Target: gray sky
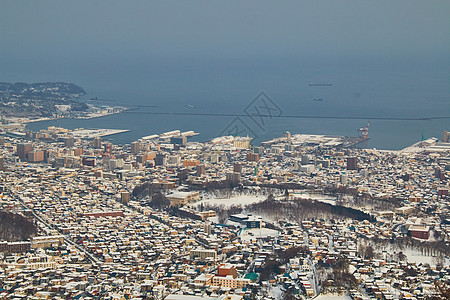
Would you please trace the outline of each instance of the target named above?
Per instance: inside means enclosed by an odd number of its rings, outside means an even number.
[[[409,55],[414,56],[447,55],[450,51],[450,1],[420,0],[379,0],[375,1],[353,0],[267,1],[90,1],[49,1],[45,0],[33,1],[0,0],[0,61],[37,60],[45,57],[56,60],[94,60],[100,58],[113,59],[127,57],[133,58],[186,57],[209,57],[213,58],[228,57],[279,57],[324,55],[331,56]]]

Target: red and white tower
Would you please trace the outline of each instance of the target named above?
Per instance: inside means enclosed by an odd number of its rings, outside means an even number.
[[[368,132],[370,123],[368,121],[367,126],[366,126],[362,128],[358,129],[359,137],[363,139],[369,139]]]

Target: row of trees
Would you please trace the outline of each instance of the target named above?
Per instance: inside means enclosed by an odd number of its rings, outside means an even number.
[[[271,217],[277,220],[284,219],[296,221],[300,221],[308,219],[345,219],[368,220],[371,222],[375,221],[374,217],[359,210],[347,207],[320,202],[312,200],[278,201],[274,200],[273,197],[269,197],[268,199],[262,202],[256,203],[246,206],[246,210]]]
[[[448,243],[442,240],[432,241],[421,241],[417,239],[412,238],[406,235],[405,237],[393,239],[387,239],[373,238],[369,239],[362,237],[359,239],[363,239],[359,246],[360,251],[362,256],[369,256],[366,258],[372,258],[377,256],[375,254],[387,249],[399,253],[397,256],[400,261],[405,259],[401,253],[405,250],[410,249],[418,251],[425,256],[432,256],[441,257],[450,255],[450,247]],[[366,252],[373,255],[364,255]]]
[[[230,215],[237,214],[245,211],[263,215],[276,220],[286,220],[299,221],[311,219],[345,219],[368,220],[371,222],[375,221],[374,217],[366,213],[352,208],[320,202],[319,201],[309,200],[278,201],[274,199],[272,194],[264,201],[245,206],[237,205],[233,205],[227,208],[223,205],[218,206],[208,205],[202,207],[207,210],[215,210],[219,220],[219,223],[223,224],[228,219]]]

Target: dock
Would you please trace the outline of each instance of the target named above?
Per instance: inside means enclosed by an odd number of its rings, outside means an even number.
[[[122,133],[129,132],[129,130],[117,129],[76,129],[72,131],[72,135],[76,138],[89,139],[93,139],[97,137],[102,137],[114,135]]]
[[[369,140],[371,138],[355,137],[342,137],[343,144],[341,145],[345,148],[351,148],[365,142]]]

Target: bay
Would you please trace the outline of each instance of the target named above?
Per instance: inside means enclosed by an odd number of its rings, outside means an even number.
[[[376,58],[316,59],[288,58],[274,59],[252,59],[157,60],[107,62],[103,61],[75,66],[68,65],[65,73],[53,72],[51,65],[45,72],[20,70],[11,70],[12,77],[35,82],[53,80],[73,82],[83,87],[89,93],[85,98],[95,97],[116,100],[104,103],[139,108],[120,114],[88,120],[59,120],[31,123],[28,128],[37,130],[53,125],[69,128],[106,128],[129,129],[130,132],[109,137],[114,143],[128,143],[144,136],[179,129],[183,131],[192,130],[200,133],[195,140],[206,140],[222,134],[237,117],[254,139],[255,144],[271,138],[281,136],[282,132],[357,136],[357,130],[370,122],[368,147],[383,149],[401,149],[419,140],[423,136],[441,138],[443,130],[450,129],[450,91],[448,58]],[[246,115],[246,109],[263,90],[270,99],[281,111],[279,117],[265,117],[263,125]],[[333,84],[330,86],[309,86],[316,82]]]

